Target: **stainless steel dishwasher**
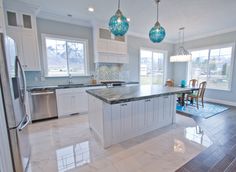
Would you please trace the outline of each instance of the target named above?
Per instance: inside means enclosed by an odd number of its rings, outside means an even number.
[[[57,109],[57,105],[56,98],[55,90],[49,89],[41,89],[43,90],[39,90],[31,91],[31,103],[30,108],[32,116],[32,120],[34,123],[34,121],[47,119],[54,118],[58,117]]]

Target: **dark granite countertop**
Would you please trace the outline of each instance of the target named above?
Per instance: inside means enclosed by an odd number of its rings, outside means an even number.
[[[91,87],[101,86],[105,86],[104,84],[100,83],[96,84],[65,84],[61,85],[49,86],[39,86],[27,87],[27,91],[36,91],[51,90],[60,89],[75,88]],[[139,82],[126,82],[126,84],[139,84]]]
[[[123,87],[116,87],[104,89],[87,90],[86,92],[109,104],[115,104],[124,102],[128,102],[138,100],[145,99],[162,96],[167,95],[175,94],[177,93],[181,93],[192,90],[192,88],[169,87],[168,87],[149,85],[139,85],[141,86]]]

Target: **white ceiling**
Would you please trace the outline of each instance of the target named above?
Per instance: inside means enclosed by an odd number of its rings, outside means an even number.
[[[161,24],[166,30],[167,35],[166,40],[168,41],[175,42],[178,38],[178,29],[183,26],[185,27],[185,39],[192,39],[236,30],[236,17],[235,13],[236,5],[236,0],[161,0],[159,11],[159,20]],[[41,17],[53,16],[58,19],[62,18],[76,21],[80,20],[83,24],[96,22],[103,23],[108,23],[109,19],[115,12],[117,8],[117,0],[16,0],[39,6],[39,11],[38,16]],[[154,25],[156,18],[156,6],[153,0],[121,0],[121,9],[124,15],[131,18],[129,34],[134,34],[143,37],[148,37],[149,29]],[[86,9],[90,6],[95,7],[95,12],[91,13]],[[71,13],[73,16],[73,20],[66,16]]]

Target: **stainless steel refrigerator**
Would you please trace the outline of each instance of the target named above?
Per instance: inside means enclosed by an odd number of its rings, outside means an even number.
[[[28,125],[30,122],[30,114],[26,113],[25,103],[26,97],[26,88],[25,75],[19,59],[17,56],[17,51],[15,41],[9,37],[5,35],[0,33],[0,86],[2,94],[3,105],[5,117],[3,120],[6,122],[6,128],[8,135],[8,140],[5,141],[9,143],[11,157],[8,161],[12,161],[13,170],[16,172],[25,172],[27,168],[29,162],[30,156],[30,148],[28,130]]]

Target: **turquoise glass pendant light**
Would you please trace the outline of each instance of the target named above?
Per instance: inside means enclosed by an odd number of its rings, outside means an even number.
[[[129,28],[129,23],[127,19],[122,13],[120,9],[120,0],[118,2],[118,9],[116,13],[110,18],[109,24],[109,28],[112,33],[116,36],[124,36],[127,32]]]
[[[155,43],[159,43],[163,41],[166,35],[165,29],[161,26],[158,20],[158,5],[159,7],[160,0],[155,0],[157,4],[157,21],[154,26],[155,27],[152,27],[149,33],[149,37],[152,42]]]

